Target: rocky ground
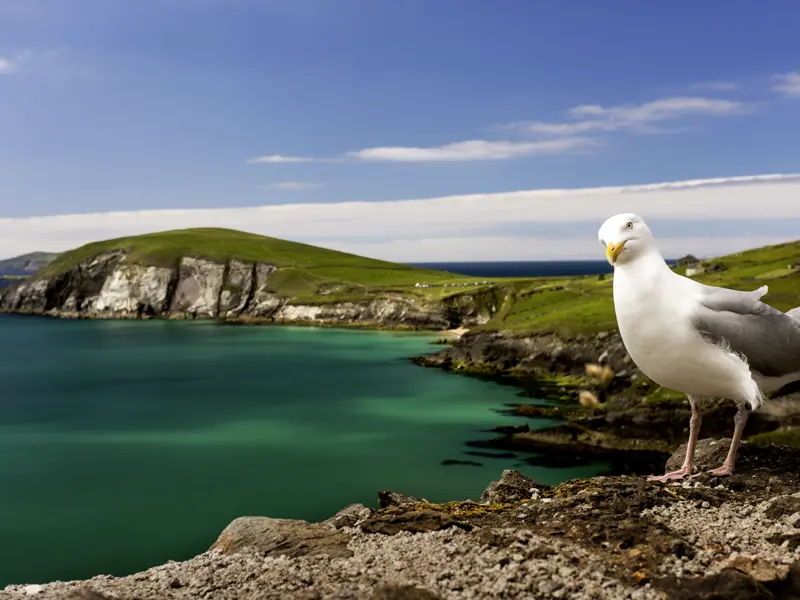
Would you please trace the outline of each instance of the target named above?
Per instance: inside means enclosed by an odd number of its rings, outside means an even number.
[[[500,481],[490,484],[479,501],[436,504],[390,492],[379,492],[378,510],[352,505],[322,524],[247,516],[231,523],[208,552],[185,562],[167,564],[126,577],[97,577],[88,581],[9,587],[0,592],[0,600],[27,598],[103,600],[216,598],[419,600],[476,598],[709,599],[746,599],[800,598],[800,450],[781,446],[761,447],[744,445],[735,475],[719,480],[700,474],[692,481],[663,485],[632,476],[602,477],[570,482],[551,488],[534,482],[515,471],[505,471]],[[727,450],[728,440],[703,439],[698,446],[698,465],[702,470],[719,464]],[[670,468],[683,460],[681,448],[670,460]]]
[[[632,362],[617,331],[606,331],[591,335],[578,335],[568,339],[549,333],[515,333],[504,331],[474,331],[462,336],[433,353],[412,359],[418,364],[460,373],[497,378],[521,388],[519,405],[508,408],[507,413],[522,418],[562,418],[563,424],[545,429],[532,430],[524,426],[479,445],[493,449],[546,452],[550,456],[578,459],[584,456],[607,456],[617,461],[623,456],[637,464],[649,465],[664,454],[673,452],[688,435],[690,408],[684,395],[659,387],[642,374]],[[769,443],[775,439],[790,441],[800,424],[800,386],[790,386],[773,394],[771,401],[750,415],[744,434],[756,443]],[[732,434],[735,407],[731,401],[708,398],[702,400],[703,436],[720,437]],[[561,402],[544,406],[526,401],[526,397],[555,399]]]

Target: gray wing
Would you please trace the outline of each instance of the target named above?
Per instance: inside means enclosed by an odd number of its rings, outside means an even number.
[[[766,286],[750,292],[744,292],[702,285],[700,300],[692,319],[696,329],[716,343],[729,344],[732,350],[746,357],[751,368],[764,376],[777,377],[800,372],[800,321],[759,300],[768,291]]]

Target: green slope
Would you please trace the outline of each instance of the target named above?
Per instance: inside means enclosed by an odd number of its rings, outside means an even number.
[[[614,329],[616,325],[612,296],[612,275],[601,279],[596,276],[545,278],[512,281],[505,284],[506,300],[502,310],[483,328],[516,331],[522,333],[536,331],[560,333],[564,335],[587,334]],[[766,284],[770,290],[764,301],[784,311],[800,305],[800,268],[794,265],[800,265],[800,241],[755,249],[718,258],[700,261],[707,268],[716,265],[722,270],[710,271],[694,278],[706,284],[744,290],[752,290]],[[685,273],[682,267],[678,272]]]
[[[329,302],[362,298],[366,294],[389,293],[426,295],[414,288],[416,282],[435,283],[474,281],[478,279],[359,256],[314,246],[233,230],[217,228],[201,228],[169,231],[92,243],[64,253],[38,273],[36,277],[51,277],[99,254],[121,249],[128,251],[128,261],[133,263],[169,267],[177,265],[181,257],[188,256],[222,262],[233,259],[249,262],[263,262],[282,268],[269,279],[272,290],[284,296],[306,301]]]
[[[57,253],[39,252],[34,252],[3,260],[0,260],[0,274],[13,274],[34,273],[55,259],[58,255]]]

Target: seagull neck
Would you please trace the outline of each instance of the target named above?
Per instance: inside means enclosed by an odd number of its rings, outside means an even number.
[[[637,279],[645,279],[658,278],[666,275],[670,275],[674,274],[656,246],[648,248],[642,248],[634,260],[625,265],[625,270],[631,272],[635,272]]]

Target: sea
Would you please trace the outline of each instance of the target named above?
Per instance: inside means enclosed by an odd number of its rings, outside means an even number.
[[[245,514],[321,521],[351,502],[375,506],[378,489],[391,489],[437,501],[480,498],[481,491],[505,469],[514,468],[548,485],[609,471],[614,466],[600,459],[566,463],[547,456],[490,450],[481,445],[498,434],[491,429],[524,422],[503,412],[520,403],[550,403],[548,399],[522,398],[518,388],[485,378],[471,377],[415,366],[408,358],[437,350],[435,334],[360,331],[314,327],[226,325],[212,322],[138,321],[79,321],[0,314],[0,586],[87,578],[101,573],[124,575],[172,560],[183,560],[206,550],[230,521]],[[570,274],[603,272],[601,264],[505,263],[436,264],[450,271],[485,277]],[[548,427],[558,420],[526,420],[531,428]]]
[[[613,269],[607,261],[584,260],[580,261],[508,261],[486,262],[436,262],[412,263],[417,266],[471,276],[491,278],[510,277],[533,277],[544,276],[548,277],[611,274]]]

